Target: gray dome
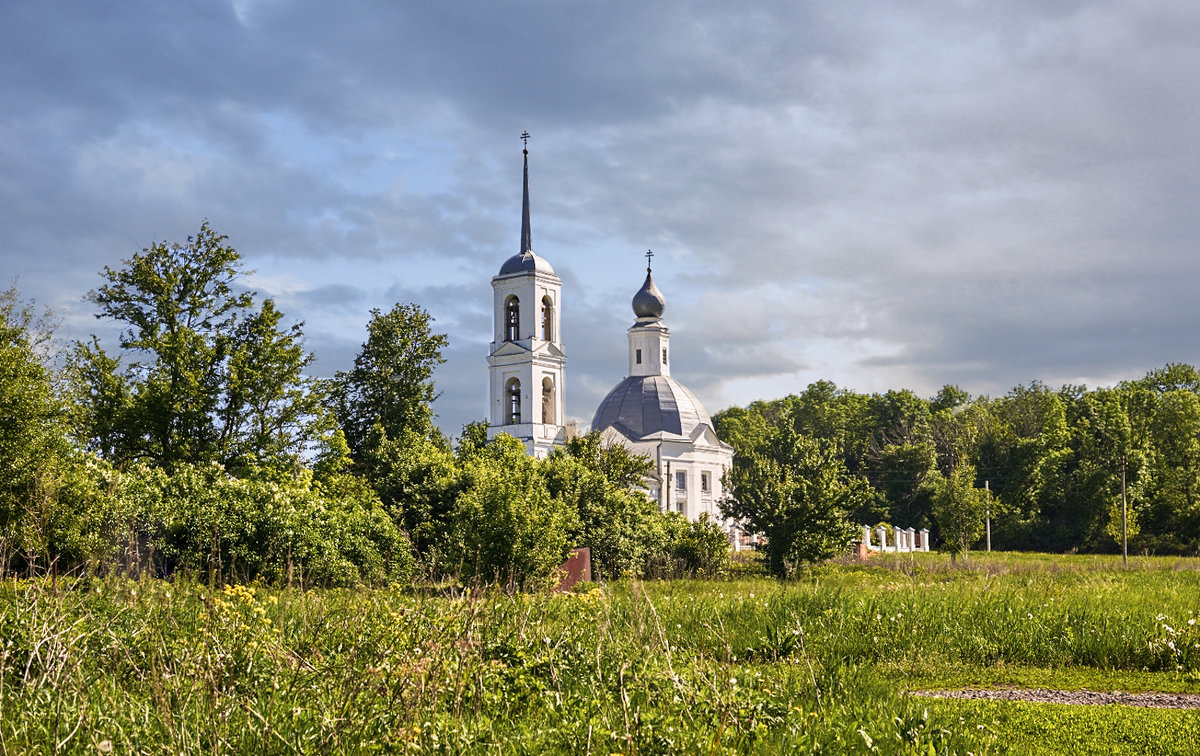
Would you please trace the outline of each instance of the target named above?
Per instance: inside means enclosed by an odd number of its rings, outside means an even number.
[[[699,400],[686,386],[668,375],[630,376],[618,384],[602,401],[592,421],[592,430],[601,430],[613,425],[633,441],[661,432],[688,437],[700,424],[711,426],[711,418]]]
[[[636,318],[661,318],[665,308],[665,299],[654,283],[651,273],[648,267],[646,279],[642,287],[635,295],[632,301],[633,308]]]
[[[550,263],[533,252],[529,250],[513,256],[504,262],[498,274],[502,276],[527,272],[540,272],[554,274],[554,270]]]

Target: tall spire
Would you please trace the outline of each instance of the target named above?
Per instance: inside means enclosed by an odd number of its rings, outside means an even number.
[[[530,136],[527,130],[522,133],[522,139],[525,146],[523,150],[524,160],[523,195],[522,217],[521,248],[517,254],[523,254],[528,251],[532,251],[531,227],[530,216],[529,183],[528,152],[527,145]]]

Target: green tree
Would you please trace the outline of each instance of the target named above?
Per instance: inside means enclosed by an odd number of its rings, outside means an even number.
[[[320,384],[301,374],[312,364],[313,356],[304,352],[301,323],[285,329],[281,323],[283,317],[270,299],[265,299],[257,312],[248,313],[235,324],[232,347],[222,371],[223,390],[219,392],[218,429],[219,458],[232,467],[297,459],[300,452],[319,455],[331,445],[338,429],[332,414],[325,410]]]
[[[81,451],[70,441],[69,407],[49,362],[51,331],[48,316],[37,316],[31,306],[21,303],[14,289],[0,293],[0,571],[6,568],[26,571],[96,569],[107,566],[134,537],[138,518],[126,499],[117,493],[113,483],[116,473],[107,463]]]
[[[462,464],[473,458],[484,451],[488,443],[488,423],[484,421],[474,421],[464,425],[455,451],[457,463]]]
[[[536,460],[527,454],[521,442],[505,434],[501,434],[464,462],[462,491],[455,502],[452,514],[452,544],[458,561],[461,580],[500,584],[510,591],[546,585],[568,553],[568,534],[572,527],[573,513],[568,505],[550,495]]]
[[[373,491],[356,477],[344,475],[317,482],[306,470],[297,475],[264,468],[247,471],[243,477],[233,477],[216,465],[179,464],[171,476],[160,469],[133,465],[128,473],[143,479],[152,492],[140,494],[151,504],[143,516],[157,554],[159,571],[184,570],[209,575],[215,580],[245,582],[260,579],[278,583],[345,586],[407,583],[412,577],[413,560],[407,541],[383,508]]]
[[[1144,491],[1150,484],[1150,456],[1144,422],[1135,416],[1141,413],[1136,409],[1153,395],[1148,390],[1131,384],[1122,384],[1114,388],[1097,389],[1083,394],[1072,402],[1069,413],[1074,461],[1070,472],[1069,485],[1061,504],[1051,511],[1050,519],[1071,535],[1072,545],[1094,550],[1111,550],[1114,543],[1109,534],[1113,520],[1118,534],[1120,526],[1122,471],[1124,467],[1128,505],[1131,511],[1140,509],[1145,498]]]
[[[335,414],[345,434],[352,455],[357,462],[367,457],[367,447],[372,438],[381,439],[373,433],[377,424],[383,430],[382,438],[395,439],[407,432],[440,437],[433,423],[432,403],[437,396],[432,379],[433,367],[443,362],[442,351],[447,345],[446,335],[434,333],[431,327],[434,318],[418,306],[397,304],[386,314],[373,308],[367,328],[368,334],[351,371],[338,373],[332,382]]]
[[[990,402],[991,417],[988,431],[979,437],[976,452],[972,457],[986,473],[997,499],[997,509],[1002,515],[993,522],[993,542],[1001,547],[1028,549],[1040,548],[1063,549],[1079,546],[1070,529],[1071,518],[1066,509],[1075,455],[1072,445],[1072,427],[1066,411],[1072,400],[1070,392],[1053,392],[1039,382],[1013,388],[1006,396]]]
[[[777,576],[786,577],[801,565],[826,559],[845,550],[855,535],[847,513],[871,497],[869,485],[861,478],[849,475],[835,446],[829,442],[815,440],[797,431],[786,411],[779,423],[769,429],[757,443],[738,450],[727,482],[728,498],[722,504],[723,513],[744,523],[750,531],[763,534],[769,569]]]
[[[957,555],[962,554],[965,562],[968,549],[982,534],[984,526],[984,514],[988,504],[987,491],[975,487],[975,467],[964,461],[958,464],[948,476],[936,475],[930,484],[933,489],[932,502],[932,512],[937,524],[944,549],[950,553],[952,561],[956,560]]]
[[[281,315],[269,299],[256,308],[254,293],[240,290],[241,258],[206,222],[186,245],[157,243],[126,260],[122,269],[104,268],[105,284],[88,296],[101,309],[97,316],[119,322],[121,357],[109,357],[97,339],[76,345],[71,364],[82,406],[80,429],[89,446],[119,461],[142,459],[170,471],[179,465],[214,462],[233,467],[267,464],[295,467],[306,453],[317,453],[333,441],[334,427],[323,415],[313,384],[302,375],[312,358],[303,352],[301,326],[282,329]]]
[[[922,524],[928,514],[929,502],[923,483],[936,468],[937,460],[930,403],[910,391],[904,390],[871,395],[866,405],[870,428],[863,472],[884,501],[888,521],[901,526]]]
[[[42,461],[62,451],[66,408],[57,392],[54,375],[46,362],[46,349],[50,339],[50,327],[46,318],[39,318],[28,305],[21,302],[14,288],[0,293],[0,463],[4,472],[0,479],[0,512],[14,513],[26,496]]]
[[[1145,496],[1147,502],[1142,523],[1153,543],[1144,544],[1158,551],[1195,552],[1200,545],[1200,398],[1190,390],[1172,389],[1159,396],[1152,420],[1153,453],[1150,459],[1151,481]]]
[[[387,314],[373,308],[367,328],[367,338],[350,371],[339,372],[327,385],[333,412],[344,434],[356,470],[363,475],[410,538],[423,560],[432,568],[450,523],[448,519],[457,491],[457,473],[448,442],[433,423],[432,401],[437,397],[431,375],[434,367],[443,361],[441,353],[447,337],[431,332],[432,316],[417,306],[396,304]]]
[[[564,448],[555,450],[541,465],[549,494],[575,510],[569,534],[570,545],[590,548],[594,579],[616,579],[624,574],[641,575],[656,546],[661,541],[662,517],[657,504],[648,498],[643,488],[645,476],[654,469],[650,459],[631,453],[624,445],[602,445],[598,431],[570,439]]]
[[[395,438],[388,438],[377,424],[375,437],[366,446],[364,466],[368,471],[368,481],[396,522],[408,535],[419,556],[432,568],[437,560],[449,526],[449,517],[460,482],[454,457],[442,441],[411,430],[401,430]]]

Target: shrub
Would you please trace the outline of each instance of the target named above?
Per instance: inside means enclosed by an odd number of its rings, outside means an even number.
[[[696,521],[690,521],[678,513],[665,513],[658,516],[660,537],[647,557],[644,570],[648,577],[673,577],[716,576],[723,573],[730,564],[730,544],[724,530],[705,513]]]
[[[197,466],[183,465],[170,478],[145,468],[142,472],[150,478],[161,475],[161,495],[150,517],[153,524],[152,544],[161,553],[160,570],[169,571],[180,568],[209,575],[221,580],[251,581],[255,579],[302,584],[347,585],[407,582],[411,577],[414,562],[407,542],[370,489],[355,478],[337,477],[316,485],[306,470],[297,476],[262,470],[247,478],[233,478],[217,465]]]
[[[452,514],[453,527],[452,544],[459,556],[458,573],[461,580],[500,584],[509,590],[527,588],[548,582],[568,553],[568,529],[572,521],[572,512],[561,500],[551,497],[538,468],[538,461],[527,455],[520,441],[503,434],[463,462],[463,490],[456,500]]]

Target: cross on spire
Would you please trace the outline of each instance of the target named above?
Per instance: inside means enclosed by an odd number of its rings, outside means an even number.
[[[654,254],[652,251],[648,249],[645,255],[647,260],[647,271],[650,272],[651,270],[651,260]]]
[[[526,130],[522,133],[521,137],[524,146],[524,150],[527,154],[527,147],[530,136],[529,132]]]

